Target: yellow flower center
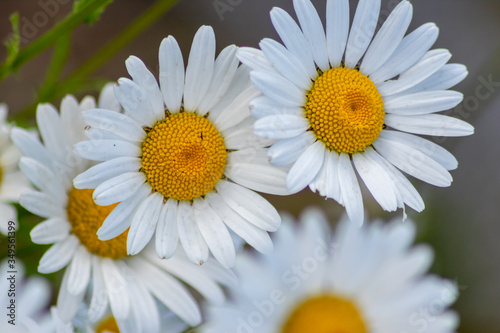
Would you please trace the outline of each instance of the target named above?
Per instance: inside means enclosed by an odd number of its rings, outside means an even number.
[[[189,112],[182,112],[177,114],[170,114],[163,120],[156,123],[149,131],[142,145],[142,170],[146,175],[148,183],[152,186],[153,190],[160,193],[165,197],[188,201],[202,196],[211,191],[223,175],[226,163],[227,152],[224,145],[222,136],[208,119]]]
[[[363,321],[359,312],[354,304],[347,300],[333,296],[319,296],[307,300],[297,307],[290,315],[280,333],[302,333],[306,332],[323,333],[367,333],[367,328]]]
[[[118,326],[114,317],[109,317],[100,323],[95,331],[97,333],[120,333]]]
[[[366,76],[355,70],[341,67],[331,69],[323,74],[315,81],[311,90],[308,95],[308,99],[305,109],[305,115],[311,124],[311,129],[322,142],[332,151],[348,153],[350,154],[364,151],[378,136],[383,128],[384,116],[383,100],[374,83]]]
[[[108,257],[114,259],[119,259],[127,256],[126,243],[128,230],[123,233],[119,236],[113,239],[106,241],[99,240],[96,234],[105,219],[117,204],[106,206],[100,206],[95,203],[92,197],[93,190],[85,189],[82,190],[73,188],[69,193],[68,197],[67,212],[67,216],[72,228],[72,232],[88,250],[90,252],[102,257]]]

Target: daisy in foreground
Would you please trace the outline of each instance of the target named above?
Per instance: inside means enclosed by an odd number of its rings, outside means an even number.
[[[7,235],[9,230],[9,221],[14,222],[17,229],[17,212],[11,203],[18,202],[20,194],[29,189],[29,183],[25,176],[19,171],[18,166],[20,156],[20,152],[11,142],[9,137],[12,126],[6,123],[8,109],[5,104],[0,104],[0,218],[0,233]]]
[[[33,213],[47,219],[33,228],[31,235],[33,242],[39,244],[54,244],[41,258],[38,271],[42,273],[56,272],[66,267],[57,299],[58,316],[65,324],[72,320],[83,303],[89,301],[88,317],[91,322],[97,322],[109,311],[116,321],[121,332],[158,332],[160,327],[160,317],[156,301],[160,302],[191,326],[201,323],[201,315],[192,293],[179,281],[184,281],[199,292],[211,302],[221,303],[225,300],[222,289],[216,282],[227,284],[235,281],[232,272],[223,268],[211,259],[202,267],[193,265],[180,248],[168,261],[159,259],[151,248],[142,252],[140,256],[128,257],[126,250],[127,232],[109,241],[99,241],[96,235],[104,220],[113,210],[116,205],[99,206],[94,203],[91,190],[74,188],[72,182],[75,176],[90,167],[91,162],[80,158],[73,153],[73,145],[84,138],[84,125],[81,115],[81,111],[96,108],[93,98],[86,98],[79,104],[71,95],[62,100],[60,115],[52,105],[42,104],[38,106],[36,117],[43,144],[21,128],[13,128],[11,137],[22,153],[20,168],[39,190],[23,193],[19,203]],[[119,114],[119,105],[114,97],[112,84],[104,87],[98,106]],[[91,131],[88,135],[99,135],[99,132]]]
[[[345,206],[349,218],[359,224],[363,223],[364,208],[356,171],[368,189],[384,210],[391,211],[409,206],[417,211],[424,210],[424,204],[418,192],[399,170],[432,185],[444,187],[451,185],[452,177],[448,171],[457,168],[457,161],[449,152],[434,143],[413,134],[440,136],[465,136],[473,133],[473,127],[458,119],[434,113],[455,107],[463,98],[462,93],[447,90],[465,78],[468,73],[464,65],[446,64],[452,55],[445,49],[429,50],[438,37],[438,28],[432,23],[427,23],[405,36],[412,17],[412,4],[404,0],[395,8],[372,40],[380,12],[380,0],[360,0],[351,26],[349,30],[349,0],[328,0],[326,12],[326,35],[318,14],[309,0],[293,0],[300,27],[283,9],[275,8],[271,11],[271,19],[284,44],[265,38],[260,44],[262,51],[249,48],[240,48],[238,54],[239,60],[252,68],[251,80],[265,96],[259,97],[251,102],[252,114],[258,119],[254,126],[255,133],[264,138],[279,140],[268,150],[272,165],[279,166],[292,166],[286,180],[289,192],[297,192],[307,187]]]
[[[206,323],[202,326],[201,333],[302,333],[306,332],[325,333],[335,332],[350,333],[415,333],[419,332],[446,333],[454,332],[459,320],[455,313],[447,309],[458,293],[455,283],[433,276],[424,274],[432,262],[432,250],[425,245],[411,246],[415,233],[414,224],[397,221],[389,224],[375,222],[361,228],[345,220],[340,223],[331,243],[328,239],[329,227],[320,212],[311,210],[304,214],[299,225],[294,225],[293,221],[285,219],[274,239],[275,253],[268,256],[253,256],[248,253],[241,253],[234,270],[240,278],[240,286],[230,290],[232,300],[222,306],[209,306]]]
[[[155,234],[157,255],[161,258],[170,258],[179,240],[191,260],[198,265],[204,263],[211,252],[225,268],[234,265],[235,251],[228,227],[262,253],[273,248],[267,231],[276,231],[281,221],[279,215],[272,205],[250,189],[273,194],[287,194],[285,187],[286,171],[270,166],[266,156],[269,140],[258,139],[253,133],[253,121],[249,109],[249,102],[261,93],[250,83],[247,66],[239,66],[234,45],[226,47],[215,60],[215,37],[212,27],[202,26],[195,35],[185,73],[182,55],[176,40],[171,36],[163,40],[159,49],[160,86],[141,60],[131,56],[125,63],[133,80],[121,78],[115,90],[116,96],[125,111],[125,115],[103,109],[90,110],[82,113],[88,127],[105,131],[106,136],[76,144],[75,151],[82,157],[103,162],[75,178],[74,187],[82,189],[95,188],[93,198],[98,205],[107,205],[120,203],[98,231],[99,240],[108,240],[121,235],[128,227],[127,253],[138,254]]]

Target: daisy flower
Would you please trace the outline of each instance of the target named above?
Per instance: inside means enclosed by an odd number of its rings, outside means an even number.
[[[20,194],[29,188],[29,183],[25,176],[19,171],[18,166],[20,156],[20,152],[11,142],[9,137],[12,126],[6,123],[8,109],[5,104],[0,104],[0,217],[0,233],[6,235],[8,232],[9,221],[14,221],[17,229],[17,214],[16,210],[10,203],[18,202]]]
[[[465,136],[473,133],[473,127],[458,119],[434,113],[452,108],[462,101],[463,95],[459,92],[447,90],[465,78],[468,73],[464,65],[447,63],[452,55],[445,49],[429,50],[438,37],[438,28],[432,23],[425,24],[405,36],[412,17],[412,6],[409,1],[401,1],[374,36],[380,11],[380,0],[360,0],[349,30],[349,0],[328,0],[326,11],[326,34],[318,14],[309,0],[294,0],[293,4],[301,27],[283,9],[275,8],[271,11],[271,19],[284,45],[270,39],[261,40],[260,49],[240,48],[238,58],[252,68],[251,80],[263,94],[251,102],[252,114],[258,119],[254,126],[255,133],[263,138],[278,139],[267,152],[274,166],[292,166],[285,181],[289,192],[297,192],[309,186],[311,190],[344,205],[351,220],[362,224],[364,211],[358,175],[384,211],[393,211],[406,205],[418,211],[424,210],[424,204],[419,194],[401,171],[430,184],[442,187],[449,186],[453,179],[448,171],[457,168],[457,161],[449,152],[432,142],[413,134],[440,136]]]
[[[4,313],[0,322],[0,332],[19,333],[53,333],[55,329],[50,315],[49,308],[51,297],[51,287],[49,282],[44,278],[40,276],[34,276],[26,277],[25,272],[24,265],[21,260],[16,259],[15,265],[15,269],[12,269],[6,258],[0,264],[1,279],[0,280],[0,305]]]
[[[198,291],[211,302],[223,302],[225,296],[217,282],[230,283],[234,280],[232,273],[210,260],[202,267],[192,265],[180,248],[169,261],[161,260],[150,250],[134,257],[127,256],[126,245],[127,233],[106,242],[97,239],[96,232],[116,205],[98,206],[92,199],[92,190],[74,188],[72,182],[75,176],[91,167],[91,162],[78,157],[73,152],[73,145],[84,138],[84,124],[81,115],[82,110],[96,109],[94,98],[86,98],[79,104],[71,95],[62,100],[60,114],[52,105],[42,104],[38,106],[36,117],[43,144],[21,128],[12,129],[12,138],[23,154],[19,167],[39,190],[23,193],[19,203],[33,213],[47,219],[31,230],[32,242],[39,244],[53,244],[40,260],[38,271],[42,273],[50,273],[65,269],[57,300],[58,315],[64,323],[70,322],[88,294],[89,304],[88,316],[91,322],[97,322],[109,310],[123,332],[159,332],[160,320],[156,300],[162,303],[189,325],[197,325],[202,320],[199,308],[192,294],[181,281],[185,282]],[[119,105],[114,98],[112,84],[103,89],[98,106],[119,114]],[[87,134],[96,135],[102,134],[94,131]]]
[[[252,246],[263,252],[269,251],[272,245],[267,231],[276,231],[281,221],[278,213],[270,203],[252,190],[281,195],[288,193],[285,188],[286,171],[269,165],[266,147],[273,141],[257,138],[253,133],[253,123],[248,104],[260,92],[250,83],[247,66],[239,66],[234,45],[226,47],[215,60],[215,36],[212,27],[203,26],[196,33],[191,49],[187,67],[185,72],[181,50],[172,35],[162,41],[159,51],[159,84],[141,60],[132,56],[125,62],[132,79],[121,78],[114,92],[125,112],[121,114],[103,109],[90,110],[82,113],[88,127],[104,130],[106,134],[101,138],[75,144],[75,151],[82,157],[103,162],[75,178],[74,185],[80,189],[96,188],[92,196],[99,206],[119,203],[98,231],[99,240],[108,240],[118,236],[128,229],[127,250],[129,254],[138,254],[155,234],[157,255],[161,258],[169,258],[179,241],[192,261],[197,264],[205,263],[210,253],[226,268],[234,264],[235,251],[228,227]]]
[[[397,221],[389,224],[376,222],[360,228],[346,219],[339,224],[336,234],[329,241],[330,229],[319,211],[310,211],[303,216],[300,225],[284,218],[282,227],[274,236],[275,252],[268,256],[253,256],[247,252],[238,257],[235,270],[240,279],[240,286],[230,290],[232,300],[222,306],[208,306],[207,323],[201,327],[200,333],[296,333],[313,332],[317,333],[338,332],[361,333],[415,333],[419,332],[450,333],[455,331],[458,321],[457,314],[447,309],[457,296],[457,289],[454,283],[425,273],[432,263],[432,250],[426,245],[411,246],[415,233],[414,224]]]

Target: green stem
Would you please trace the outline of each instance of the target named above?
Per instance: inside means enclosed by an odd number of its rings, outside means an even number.
[[[158,0],[145,12],[121,33],[109,43],[101,49],[65,79],[56,86],[50,99],[53,100],[61,97],[69,93],[74,93],[80,87],[86,84],[87,77],[108,61],[120,50],[144,31],[148,27],[157,20],[179,0]],[[15,120],[21,123],[29,118],[39,102],[39,99],[32,104],[22,110],[16,115]]]
[[[50,30],[39,38],[22,49],[12,61],[6,62],[0,66],[0,82],[6,78],[7,76],[16,71],[24,64],[56,42],[61,36],[71,31],[88,18],[92,14],[103,5],[105,1],[101,0],[90,0],[87,5],[82,7],[79,11],[71,14]]]

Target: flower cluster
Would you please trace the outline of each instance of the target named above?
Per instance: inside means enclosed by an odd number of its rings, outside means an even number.
[[[464,65],[448,63],[452,55],[445,49],[431,49],[438,36],[438,28],[430,22],[407,34],[413,11],[410,1],[402,0],[377,31],[380,0],[360,0],[351,23],[348,0],[327,0],[326,28],[310,0],[293,0],[298,23],[282,8],[271,9],[271,20],[283,43],[263,38],[259,49],[229,45],[217,55],[214,29],[203,25],[195,34],[186,66],[177,40],[170,35],[160,43],[158,80],[138,57],[132,56],[124,63],[130,76],[103,87],[99,99],[65,96],[58,109],[50,104],[39,104],[35,114],[39,133],[5,124],[6,106],[0,106],[0,231],[6,233],[5,221],[17,219],[12,201],[44,219],[31,230],[31,241],[50,246],[41,259],[37,270],[42,274],[61,272],[62,278],[49,316],[47,288],[30,281],[25,287],[34,298],[23,316],[27,332],[99,332],[181,332],[191,326],[202,332],[272,333],[317,332],[379,333],[422,332],[445,333],[456,331],[459,316],[449,308],[459,294],[454,283],[426,273],[433,261],[432,250],[424,245],[412,246],[416,229],[413,221],[365,222],[362,183],[385,211],[393,211],[408,206],[420,213],[425,202],[404,173],[434,186],[449,187],[458,161],[447,150],[418,135],[461,136],[473,134],[474,127],[458,119],[437,113],[458,106],[464,95],[450,89],[468,75]],[[298,222],[281,213],[262,194],[290,196],[306,188],[345,207],[346,213],[335,232],[319,210],[308,210]],[[429,307],[433,318],[422,324],[417,311]],[[36,314],[45,307],[45,315]]]

